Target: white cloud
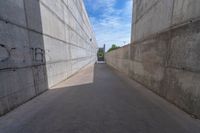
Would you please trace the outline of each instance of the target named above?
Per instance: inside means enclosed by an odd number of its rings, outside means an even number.
[[[99,17],[91,16],[90,18],[92,22],[96,36],[98,44],[100,47],[104,45],[102,44],[106,44],[106,49],[110,48],[112,44],[116,44],[120,46],[121,46],[130,42],[131,27],[132,9],[132,0],[127,0],[123,2],[125,2],[125,6],[121,9],[117,9],[114,7],[117,1],[118,0],[95,0],[97,1],[91,0],[86,0],[87,2],[91,2],[93,1],[94,2],[90,4],[93,11],[97,11],[101,10],[101,16]]]
[[[91,6],[89,7],[93,9],[92,10],[96,11],[103,8],[108,8],[106,9],[111,8],[112,8],[116,1],[117,0],[86,0],[87,3],[91,3],[89,5]]]

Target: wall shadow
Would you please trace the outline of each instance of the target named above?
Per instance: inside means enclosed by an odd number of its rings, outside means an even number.
[[[49,89],[48,88],[47,73],[46,67],[45,50],[43,36],[43,30],[40,6],[39,0],[25,0],[18,3],[14,1],[3,1],[1,7],[5,8],[4,12],[0,13],[0,26],[4,28],[6,32],[0,32],[0,51],[2,51],[0,54],[0,79],[2,79],[0,83],[0,116],[3,115],[29,100]],[[14,14],[18,14],[15,19],[12,18]],[[22,23],[23,20],[20,18],[24,18],[24,22]]]
[[[190,119],[186,114],[145,88],[145,87],[135,82],[134,82],[123,74],[121,74],[104,64],[96,64],[93,70],[93,74],[90,73],[92,69],[87,68],[70,78],[73,80],[78,79],[82,80],[86,79],[92,75],[94,75],[93,82],[88,83],[84,82],[81,84],[64,86],[64,84],[68,85],[66,80],[59,86],[52,90],[50,90],[27,103],[19,109],[12,113],[10,113],[4,118],[0,118],[0,132],[10,132],[8,133],[16,132],[16,128],[21,127],[17,132],[22,133],[30,133],[35,132],[42,133],[69,132],[69,133],[82,131],[86,133],[91,132],[124,132],[131,133],[135,131],[138,132],[146,132],[147,130],[153,133],[158,132],[162,132],[164,130],[171,132],[175,131],[176,132],[185,133],[193,129],[195,133],[199,131],[199,124]],[[146,127],[146,123],[151,124],[155,125]],[[9,121],[8,117],[13,117],[12,122]]]
[[[42,19],[41,12],[40,3],[38,0],[32,1],[34,0],[24,0],[25,4],[25,9],[27,20],[27,26],[29,30],[29,41],[30,49],[32,50],[31,55],[32,53],[32,64],[33,70],[34,82],[35,86],[36,94],[37,95],[43,92],[48,89],[48,85],[47,74],[46,66],[45,49],[43,36],[43,32]]]
[[[88,65],[84,68],[82,69],[77,73],[64,81],[55,86],[49,89],[53,90],[61,88],[65,88],[70,87],[83,85],[90,84],[94,83],[95,67],[93,64],[90,64]]]

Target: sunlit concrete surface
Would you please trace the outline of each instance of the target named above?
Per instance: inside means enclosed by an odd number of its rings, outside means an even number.
[[[200,129],[200,124],[199,120],[194,119],[187,114],[153,93],[139,84],[129,79],[121,73],[118,72],[110,68],[104,64],[97,64],[94,68],[90,67],[83,70],[68,81],[62,83],[55,89],[47,91],[38,97],[21,106],[15,110],[0,118],[0,133],[199,133]],[[94,75],[93,80],[94,81],[75,85],[73,83],[75,79],[82,81],[81,79],[92,79],[91,73],[94,69]],[[70,87],[67,87],[67,83],[71,83]]]
[[[54,89],[66,87],[75,86],[81,85],[90,84],[94,82],[94,65],[90,65],[88,66],[79,72],[74,76],[73,76],[69,79],[66,80],[55,86],[49,89]]]

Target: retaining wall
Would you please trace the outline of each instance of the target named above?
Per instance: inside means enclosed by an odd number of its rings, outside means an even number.
[[[125,45],[127,46],[124,46],[116,50],[114,50],[105,54],[105,59],[107,64],[116,69],[126,74],[127,75],[129,75],[130,69],[130,45]]]
[[[200,118],[200,47],[200,1],[194,0],[189,1],[187,0],[134,0],[134,8],[132,33],[130,48],[129,71],[128,73],[130,77],[136,80],[148,88],[189,113],[194,115]],[[113,64],[109,60],[110,56],[116,59],[115,53],[122,54],[120,51],[127,51],[125,47],[107,54],[106,58],[108,64],[114,66],[117,64],[124,64],[119,60]],[[122,68],[119,70],[126,70],[128,66]]]
[[[0,0],[0,116],[28,100],[38,95],[54,85],[66,79],[78,71],[85,66],[96,61],[96,55],[97,47],[95,38],[82,0]]]

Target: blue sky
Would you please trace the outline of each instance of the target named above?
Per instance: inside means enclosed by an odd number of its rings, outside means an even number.
[[[111,44],[116,44],[119,46],[124,46],[122,45],[127,44],[130,42],[131,30],[132,10],[132,0],[84,0],[86,8],[95,32],[97,41],[98,42],[98,46],[101,47],[105,44],[106,44],[106,48],[107,50],[113,45]]]

